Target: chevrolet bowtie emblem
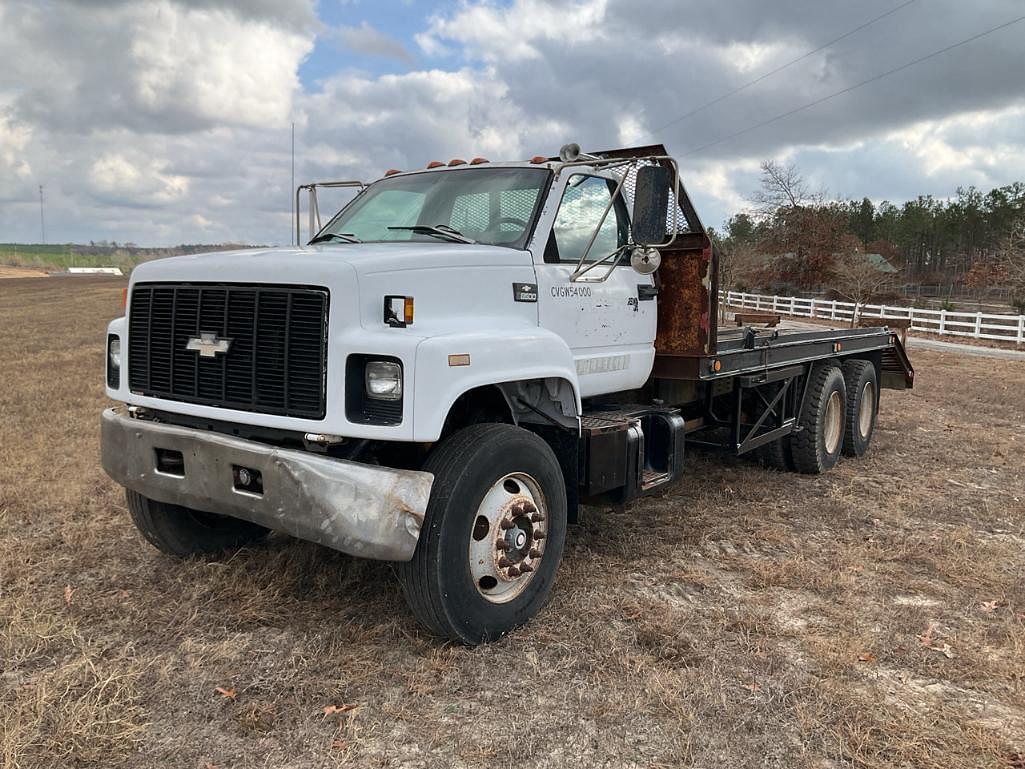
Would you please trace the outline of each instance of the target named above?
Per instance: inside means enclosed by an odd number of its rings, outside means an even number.
[[[192,351],[197,351],[201,357],[212,358],[221,353],[225,353],[230,349],[232,339],[226,338],[220,338],[213,332],[200,332],[200,336],[191,338],[187,342],[186,349]]]

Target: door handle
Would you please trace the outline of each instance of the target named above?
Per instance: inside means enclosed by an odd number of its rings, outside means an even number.
[[[637,284],[638,299],[642,301],[655,299],[658,294],[658,288],[655,286],[647,284]]]

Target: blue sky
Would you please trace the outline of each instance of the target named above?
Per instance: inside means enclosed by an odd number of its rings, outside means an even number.
[[[359,27],[365,23],[378,30],[387,30],[387,35],[397,41],[414,60],[419,53],[413,36],[423,29],[428,16],[449,4],[394,0],[358,1],[324,0],[317,5],[318,19],[328,27]],[[298,69],[304,87],[311,91],[317,87],[318,82],[344,69],[357,69],[373,75],[404,73],[414,64],[392,56],[356,51],[330,35],[318,39],[312,52]]]
[[[888,76],[880,74],[1023,16],[1022,0],[864,0],[858,3],[801,0],[468,0],[441,3],[397,0],[0,0],[0,242],[38,242],[38,184],[46,185],[49,241],[118,240],[150,245],[205,242],[282,243],[290,233],[289,131],[296,124],[296,181],[378,177],[386,168],[419,168],[430,160],[480,155],[495,160],[553,154],[568,140],[592,150],[648,141],[662,141],[681,161],[681,171],[704,221],[715,225],[749,205],[763,159],[796,164],[812,186],[834,195],[899,203],[920,194],[949,197],[962,185],[989,189],[1025,179],[1025,20]],[[755,84],[676,123],[681,116],[755,80]],[[777,121],[772,117],[813,104]]]

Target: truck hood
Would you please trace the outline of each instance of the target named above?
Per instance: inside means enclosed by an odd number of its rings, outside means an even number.
[[[281,247],[207,253],[154,260],[140,265],[133,270],[131,282],[233,282],[320,285],[337,285],[342,275],[372,275],[380,273],[483,266],[525,266],[531,263],[529,252],[498,246],[419,241],[397,243],[325,244],[301,247]]]

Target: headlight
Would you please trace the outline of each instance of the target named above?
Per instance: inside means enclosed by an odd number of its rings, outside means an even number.
[[[110,333],[107,340],[107,345],[108,359],[106,367],[106,376],[107,386],[112,389],[118,389],[120,381],[121,349],[121,341],[119,336]]]
[[[400,400],[402,396],[402,369],[399,363],[387,361],[368,361],[365,368],[365,385],[367,395],[372,398],[382,400]]]
[[[121,362],[121,342],[119,337],[113,336],[110,341],[109,346],[109,356],[112,367],[116,368],[120,368]]]

